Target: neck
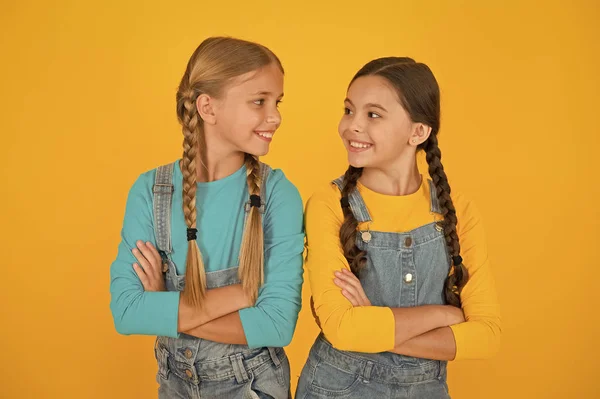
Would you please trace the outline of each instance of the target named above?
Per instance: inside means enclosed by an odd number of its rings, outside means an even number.
[[[361,184],[373,191],[383,194],[396,196],[407,195],[414,193],[418,190],[421,185],[422,177],[419,172],[417,165],[415,153],[410,156],[406,156],[400,158],[392,164],[384,167],[365,167],[359,180]]]
[[[231,175],[241,168],[245,161],[245,153],[232,148],[232,146],[215,137],[215,141],[208,138],[216,135],[206,135],[205,142],[200,144],[199,156],[196,158],[197,182],[209,182],[218,180]]]

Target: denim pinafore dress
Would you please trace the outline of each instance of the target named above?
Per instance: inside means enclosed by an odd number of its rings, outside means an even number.
[[[367,252],[367,261],[359,276],[363,289],[373,306],[398,307],[410,307],[435,304],[446,304],[443,296],[444,282],[451,266],[442,227],[435,221],[442,219],[434,185],[429,180],[432,223],[401,233],[360,230],[356,236],[356,245]],[[320,334],[310,350],[308,360],[301,374],[296,395],[296,399],[337,398],[399,398],[422,399],[449,399],[446,381],[446,362],[405,356],[389,352],[375,353],[361,353],[337,350]],[[372,221],[365,203],[358,190],[354,189],[348,197],[351,210],[359,224]],[[343,176],[334,181],[341,192],[343,185]]]

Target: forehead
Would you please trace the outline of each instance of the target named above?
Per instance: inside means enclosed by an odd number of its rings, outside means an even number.
[[[239,76],[233,79],[228,88],[228,90],[236,93],[252,93],[269,92],[277,96],[283,93],[283,74],[277,65],[273,63],[266,66]]]
[[[382,77],[374,75],[370,75],[357,78],[350,86],[347,94],[348,98],[357,106],[364,104],[372,103],[384,105],[390,105],[393,103],[399,103],[397,93],[386,79]]]

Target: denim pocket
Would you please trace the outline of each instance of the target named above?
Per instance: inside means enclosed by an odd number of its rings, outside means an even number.
[[[361,376],[341,370],[319,359],[312,373],[312,380],[309,389],[317,393],[324,394],[328,396],[342,396],[350,393],[361,383]]]

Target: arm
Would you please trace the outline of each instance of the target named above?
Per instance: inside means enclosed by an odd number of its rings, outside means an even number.
[[[242,286],[239,284],[208,290],[206,294],[202,308],[195,308],[183,301],[180,296],[179,311],[179,321],[178,332],[184,332],[193,329],[214,320],[237,311],[242,308],[250,306],[249,302],[243,292]],[[145,291],[165,291],[164,276],[162,272],[162,260],[157,250],[153,244],[148,242],[137,241],[137,247],[132,252],[138,262],[133,264],[133,268],[141,282]]]
[[[458,195],[455,200],[457,211],[458,221],[457,230],[461,246],[461,254],[463,262],[469,273],[469,279],[461,293],[461,303],[465,316],[466,322],[451,326],[456,344],[456,359],[483,359],[491,357],[499,351],[501,335],[501,322],[499,306],[492,270],[488,255],[484,230],[479,213],[473,204],[466,202]]]
[[[241,320],[238,312],[234,312],[227,315],[209,322],[201,326],[197,327],[185,332],[186,334],[216,342],[227,344],[234,344],[247,345],[247,341],[244,332]]]
[[[228,313],[228,310],[238,306],[250,306],[246,302],[245,295],[241,295],[240,300],[236,302],[235,293],[242,290],[241,285],[237,284],[217,289],[208,290],[205,302],[208,304],[211,300],[216,308],[208,312],[197,312],[205,321],[200,325],[184,329],[180,327],[178,331],[202,338],[224,343],[235,344],[245,344],[246,340],[237,309]],[[138,262],[133,267],[141,282],[145,291],[165,291],[165,283],[162,271],[162,263],[159,253],[151,243],[145,243],[137,242],[138,250],[133,251]],[[181,300],[180,313],[184,307],[191,308]],[[225,311],[222,316],[214,316]],[[212,316],[215,320],[207,320]]]
[[[265,261],[264,265],[265,281],[260,290],[255,306],[240,310],[239,314],[247,342],[250,348],[267,346],[280,347],[288,345],[292,339],[301,305],[301,290],[303,281],[302,256],[304,248],[303,215],[302,200],[296,188],[283,175],[282,171],[274,170],[267,181],[267,192],[271,194],[267,200],[266,211],[263,216]]]
[[[188,304],[180,298],[179,305],[178,331],[183,332],[204,325],[209,322],[238,311],[249,306],[249,301],[243,292],[241,284],[236,284],[228,286],[207,290],[205,299],[201,308],[196,308]]]
[[[442,327],[427,332],[423,334],[410,339],[395,347],[392,352],[408,356],[437,360],[454,360],[456,353],[456,346],[453,333],[450,327]]]
[[[446,328],[435,329],[405,342],[395,347],[393,352],[405,355],[424,358],[442,360],[471,359],[482,359],[491,357],[499,350],[501,331],[501,324],[499,308],[491,266],[488,257],[484,231],[478,211],[472,203],[466,203],[462,197],[458,196],[454,199],[457,205],[458,219],[457,231],[461,245],[461,254],[463,258],[463,262],[469,272],[469,280],[461,292],[461,303],[466,321]]]
[[[135,182],[129,193],[117,259],[111,264],[111,308],[116,329],[121,334],[159,335],[176,337],[178,332],[192,328],[249,305],[239,285],[215,289],[207,291],[206,304],[202,308],[196,309],[181,301],[179,292],[145,291],[138,272],[133,266],[137,259],[140,264],[140,252],[148,250],[154,240],[152,209],[152,188],[154,177],[153,173],[145,173]],[[149,261],[162,263],[158,254],[154,248],[154,253],[148,256]]]
[[[332,186],[333,192],[316,193],[308,202],[306,213],[306,224],[308,243],[307,269],[312,290],[315,310],[326,338],[338,349],[361,352],[380,352],[393,350],[395,346],[413,337],[436,328],[447,326],[456,318],[456,311],[447,306],[438,306],[434,305],[411,308],[394,308],[371,306],[354,307],[350,301],[344,297],[341,290],[335,283],[333,277],[335,272],[343,269],[350,270],[339,240],[339,231],[344,218],[339,203],[340,195],[338,190]]]
[[[136,181],[129,192],[121,234],[121,239],[116,260],[112,264],[110,270],[111,280],[110,284],[111,300],[110,305],[116,330],[122,334],[132,334],[155,335],[177,337],[179,299],[179,292],[145,292],[142,284],[132,266],[136,260],[132,252],[136,245],[136,239],[145,242],[154,242],[154,236],[152,212],[152,187],[155,173],[149,172],[140,176]]]
[[[405,347],[414,351],[414,340],[418,338],[443,329],[427,327],[437,322],[446,325],[450,325],[464,322],[464,316],[462,310],[457,307],[429,305],[424,306],[405,308],[391,308],[394,314],[396,326],[395,342],[395,348],[392,352],[398,353],[397,349],[406,350]],[[343,296],[355,307],[372,306],[370,301],[366,295],[359,279],[349,271],[345,269],[340,272],[336,272],[334,282],[341,290]],[[443,327],[449,335],[450,339],[447,343],[452,345],[451,349],[453,358],[455,352],[454,339],[452,333],[447,327]],[[437,334],[434,339],[441,339],[442,335]],[[419,329],[424,329],[423,333],[419,334]],[[448,356],[444,353],[437,356]],[[412,344],[407,347],[408,341]],[[422,339],[417,342],[423,342]],[[430,341],[425,343],[429,345]]]

